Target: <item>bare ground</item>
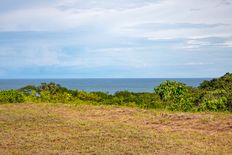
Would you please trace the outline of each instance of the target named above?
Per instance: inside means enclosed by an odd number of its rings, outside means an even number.
[[[29,103],[12,105],[8,104],[0,105],[0,154],[108,154],[199,154],[232,154],[232,114],[218,113],[176,113],[154,110],[144,110],[133,108],[81,105],[76,107],[67,105],[35,104],[30,104]]]

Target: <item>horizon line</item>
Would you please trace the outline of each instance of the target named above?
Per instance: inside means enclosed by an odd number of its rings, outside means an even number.
[[[43,79],[48,80],[52,79],[50,80],[69,79],[206,79],[219,78],[217,77],[124,77],[126,78],[122,77],[94,77],[78,78],[71,78],[67,77],[63,78],[53,78],[47,77],[49,78],[43,77],[41,78],[0,78],[0,80],[22,80],[20,79],[25,80],[38,80]]]

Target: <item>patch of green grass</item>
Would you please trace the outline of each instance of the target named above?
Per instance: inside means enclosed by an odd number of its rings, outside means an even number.
[[[232,154],[232,115],[221,113],[183,113],[152,110],[144,110],[135,108],[131,108],[110,106],[104,106],[82,105],[76,106],[56,104],[57,105],[45,104],[29,104],[8,104],[0,105],[0,154]]]

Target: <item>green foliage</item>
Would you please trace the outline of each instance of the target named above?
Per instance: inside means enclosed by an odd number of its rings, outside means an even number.
[[[164,81],[158,86],[154,88],[155,93],[138,93],[126,91],[119,91],[114,94],[110,94],[102,92],[89,92],[74,90],[70,90],[52,82],[47,84],[48,83],[42,83],[38,86],[30,85],[24,87],[18,90],[12,90],[0,91],[0,103],[10,103],[31,102],[40,103],[38,102],[59,103],[77,104],[112,105],[116,105],[133,107],[163,109],[168,109],[174,111],[232,111],[232,74],[228,73],[222,77],[208,81],[204,81],[199,87],[195,88],[189,87],[182,83],[174,81]]]
[[[169,109],[173,111],[182,111],[186,112],[188,111],[192,111],[194,106],[193,106],[194,104],[191,99],[192,98],[182,98],[178,101],[174,102],[168,106],[168,110]]]
[[[224,111],[225,107],[225,103],[227,102],[227,99],[224,97],[221,98],[212,100],[205,100],[200,107],[199,106],[200,111],[208,111],[206,110],[213,111]]]
[[[191,93],[191,89],[184,84],[179,82],[173,81],[164,81],[158,86],[154,89],[156,94],[160,96],[160,98],[164,101],[165,107],[173,111],[190,111],[192,110],[194,105],[193,100],[190,93]]]
[[[24,87],[19,89],[18,91],[24,93],[22,94],[29,95],[33,93],[31,92],[36,92],[37,91],[37,87],[33,85],[28,85]]]
[[[209,81],[207,80],[202,82],[199,87],[200,89],[211,90],[221,89],[231,92],[232,90],[232,73],[226,73],[225,75],[219,78],[215,78]]]
[[[210,109],[214,111],[225,109],[224,110],[232,111],[232,73],[226,73],[225,75],[219,78],[210,80],[211,81],[206,81],[202,82],[199,88],[203,91],[210,91],[208,92],[210,95],[210,92],[214,94],[209,98],[211,98],[209,102],[206,98],[206,100],[203,105],[206,105],[203,107],[211,107]],[[220,94],[220,98],[218,98],[218,94],[216,93],[215,95],[215,90],[216,92],[219,90],[224,93],[218,93]],[[216,99],[212,99],[212,96],[216,96]],[[215,107],[220,109],[215,110]]]
[[[227,101],[225,105],[226,105],[227,110],[232,112],[232,93],[228,94],[230,95],[227,95],[226,99],[227,97]]]
[[[40,97],[37,96],[37,92],[35,90],[31,90],[30,93],[26,92],[22,93],[21,91],[21,94],[23,94],[25,101],[30,102],[38,102],[38,98]]]
[[[40,92],[40,98],[41,102],[50,102],[51,100],[51,93],[48,91],[44,91],[46,90]]]
[[[187,92],[188,94],[188,88],[185,84],[178,82],[174,81],[170,81],[169,80],[162,82],[159,86],[155,87],[155,90],[154,88],[155,93],[159,95],[160,96],[162,100],[172,100],[179,99],[185,95]]]
[[[68,103],[74,100],[73,96],[71,96],[73,95],[67,92],[59,93],[60,92],[53,94],[51,92],[44,90],[46,91],[41,91],[40,93],[40,97],[38,99],[41,101],[39,102],[44,102],[59,103]]]
[[[120,92],[116,92],[112,99],[113,103],[114,103],[118,105],[123,105],[128,106],[126,105],[131,105],[143,108],[161,108],[162,106],[161,101],[159,96],[154,93],[137,93],[125,91],[118,91]]]
[[[52,94],[59,93],[68,92],[68,89],[64,87],[60,86],[62,85],[56,84],[53,82],[52,82],[48,84],[46,83],[40,83],[42,84],[38,86],[37,89],[37,90],[39,93],[43,91],[48,91]]]
[[[1,90],[0,93],[0,103],[20,103],[25,101],[25,99],[22,94],[15,90]]]
[[[226,108],[227,98],[225,96],[226,92],[227,91],[223,90],[217,89],[219,90],[209,91],[204,92],[202,99],[202,102],[200,106],[199,107],[199,111],[222,111],[226,110]]]
[[[91,101],[99,101],[102,99],[95,93],[90,93],[82,91],[78,91],[80,92],[77,92],[76,97],[79,99],[86,101],[86,100]]]

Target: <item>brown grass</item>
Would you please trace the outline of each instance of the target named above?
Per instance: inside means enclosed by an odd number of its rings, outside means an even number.
[[[232,154],[232,115],[223,113],[175,113],[153,110],[144,110],[133,108],[128,108],[104,106],[98,106],[82,105],[77,107],[65,105],[35,104],[26,104],[11,104],[0,105],[0,154],[108,154],[199,154]]]

